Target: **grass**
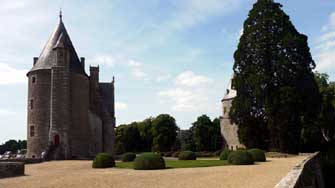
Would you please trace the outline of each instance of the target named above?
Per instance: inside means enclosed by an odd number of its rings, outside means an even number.
[[[227,161],[221,160],[190,160],[186,161],[178,160],[165,160],[166,166],[168,168],[190,168],[205,167],[222,166],[229,165]],[[122,168],[133,169],[133,162],[116,162],[116,167],[118,168]]]

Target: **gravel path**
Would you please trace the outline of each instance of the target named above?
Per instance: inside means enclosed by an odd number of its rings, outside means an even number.
[[[269,158],[267,162],[249,166],[230,166],[199,168],[177,169],[172,169],[152,171],[138,171],[126,169],[91,169],[91,161],[65,161],[49,162],[38,164],[26,165],[26,176],[18,177],[14,178],[0,179],[0,188],[159,188],[241,188],[270,188],[275,186],[289,171],[295,165],[304,159],[307,156],[298,156],[287,158]]]

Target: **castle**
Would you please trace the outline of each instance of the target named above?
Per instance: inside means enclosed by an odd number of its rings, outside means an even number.
[[[238,126],[235,124],[231,123],[230,116],[229,118],[230,107],[231,109],[233,99],[236,97],[237,93],[232,87],[232,80],[230,80],[226,93],[222,100],[221,99],[222,104],[222,108],[223,114],[220,120],[221,132],[222,135],[225,142],[225,148],[227,148],[231,150],[235,150],[239,148],[244,148],[245,146],[239,142],[238,133]]]
[[[99,67],[90,67],[90,75],[88,76],[85,71],[85,57],[79,59],[62,20],[62,16],[60,12],[60,19],[59,23],[49,39],[39,57],[35,57],[33,61],[33,67],[27,74],[29,82],[28,86],[27,135],[27,157],[33,158],[40,157],[43,152],[50,160],[81,158],[89,158],[100,152],[104,152],[113,153],[114,141],[115,116],[114,103],[114,76],[112,82],[108,83],[103,83],[99,82]]]

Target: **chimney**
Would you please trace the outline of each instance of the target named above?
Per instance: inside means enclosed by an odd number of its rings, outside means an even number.
[[[38,57],[34,57],[33,60],[33,65],[35,65],[38,60]]]
[[[80,59],[81,64],[83,68],[84,70],[85,68],[85,59],[86,58],[82,57]]]

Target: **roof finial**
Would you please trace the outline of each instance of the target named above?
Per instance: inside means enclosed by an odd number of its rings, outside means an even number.
[[[62,20],[62,9],[60,8],[59,16],[60,20],[61,22]]]

